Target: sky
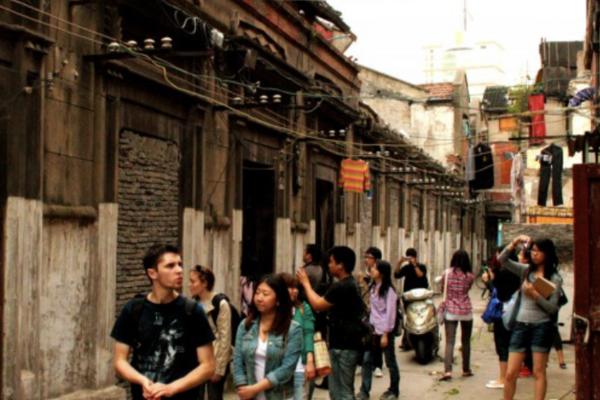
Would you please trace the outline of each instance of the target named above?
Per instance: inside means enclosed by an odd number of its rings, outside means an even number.
[[[422,46],[448,43],[454,40],[455,32],[463,29],[464,0],[328,0],[329,4],[342,13],[342,17],[358,39],[347,51],[346,55],[357,57],[358,63],[400,79],[417,84],[422,83]],[[504,45],[505,51],[507,85],[520,84],[527,71],[530,77],[534,78],[540,66],[539,52],[538,48],[541,38],[551,41],[582,41],[585,34],[586,0],[467,0],[467,31],[469,35],[486,40],[494,40]]]

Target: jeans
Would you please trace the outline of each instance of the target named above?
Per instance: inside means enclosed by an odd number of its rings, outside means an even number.
[[[332,372],[329,377],[328,381],[329,385],[329,394],[331,400],[354,400],[354,381],[356,369],[360,358],[363,353],[356,350],[343,349],[330,349],[329,351],[332,368]]]
[[[540,176],[538,198],[538,206],[546,206],[550,181],[552,177],[552,189],[553,205],[558,206],[563,204],[562,187],[563,157],[563,152],[562,148],[552,144],[548,149],[548,151],[552,156],[551,164],[544,161],[540,161]]]
[[[294,393],[293,400],[306,400],[307,396],[305,381],[305,373],[296,371],[294,374]]]
[[[555,327],[552,322],[530,323],[517,322],[512,333],[509,352],[525,353],[529,350],[541,353],[549,353],[554,341],[554,331]]]
[[[229,368],[228,366],[225,375],[218,382],[214,383],[210,380],[204,383],[199,386],[199,399],[204,400],[206,390],[208,393],[208,400],[223,400],[224,388],[229,372]]]
[[[446,343],[445,358],[445,373],[452,373],[452,363],[455,343],[459,322],[461,326],[462,358],[463,366],[463,372],[467,372],[470,371],[470,342],[473,326],[473,320],[466,321],[453,321],[445,320]]]
[[[381,349],[380,345],[381,335],[376,335],[374,342],[376,344],[372,350],[366,352],[362,369],[362,382],[360,392],[368,396],[370,395],[372,384],[373,372],[377,365],[382,365],[382,354],[385,358],[386,364],[388,366],[390,377],[390,385],[386,392],[390,392],[398,398],[400,393],[399,389],[400,383],[400,373],[395,352],[395,336],[392,334],[388,334],[388,345],[385,349]],[[378,364],[378,359],[380,360]]]

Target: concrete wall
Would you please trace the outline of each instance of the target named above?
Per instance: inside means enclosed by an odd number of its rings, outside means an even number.
[[[113,386],[114,374],[111,364],[113,343],[108,336],[115,318],[117,205],[101,205],[95,218],[80,220],[60,217],[49,208],[44,214],[42,202],[9,197],[5,224],[5,249],[6,265],[4,282],[14,282],[5,288],[6,304],[2,323],[8,330],[3,341],[3,364],[10,367],[3,369],[2,397],[7,400],[59,398],[69,392],[73,399],[97,398],[90,395],[90,391],[101,390],[103,400],[124,399],[124,391]]]
[[[420,104],[413,104],[411,107],[411,139],[413,143],[422,148],[431,156],[444,165],[447,163],[446,156],[454,153],[454,139],[455,111],[452,105],[440,105],[432,106]]]
[[[398,131],[402,130],[408,133],[412,130],[411,104],[416,103],[424,103],[428,95],[427,91],[419,87],[376,71],[362,66],[358,77],[362,80],[361,91],[361,95],[365,97],[362,101],[376,111],[382,120],[392,128]]]

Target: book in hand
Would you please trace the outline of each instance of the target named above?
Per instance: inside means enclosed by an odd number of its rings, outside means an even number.
[[[543,277],[537,277],[533,284],[534,287],[538,293],[547,299],[556,291],[556,285],[552,282],[548,280]]]

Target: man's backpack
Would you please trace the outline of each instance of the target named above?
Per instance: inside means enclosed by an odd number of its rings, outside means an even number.
[[[228,303],[230,308],[231,322],[231,345],[235,346],[236,337],[238,328],[241,322],[241,318],[239,313],[237,309],[232,305],[230,300],[227,295],[223,294],[218,294],[213,297],[212,302],[214,308],[210,313],[212,319],[216,327],[217,324],[218,314],[219,314],[221,301],[224,300]]]
[[[141,344],[143,341],[145,332],[141,332],[139,326],[141,318],[143,306],[147,296],[143,294],[137,294],[132,301],[131,315],[133,324],[137,331],[132,348],[135,350],[140,348]],[[183,323],[185,333],[189,332],[189,328],[191,325],[191,317],[197,304],[196,301],[183,296],[185,302],[184,307],[185,315]]]

